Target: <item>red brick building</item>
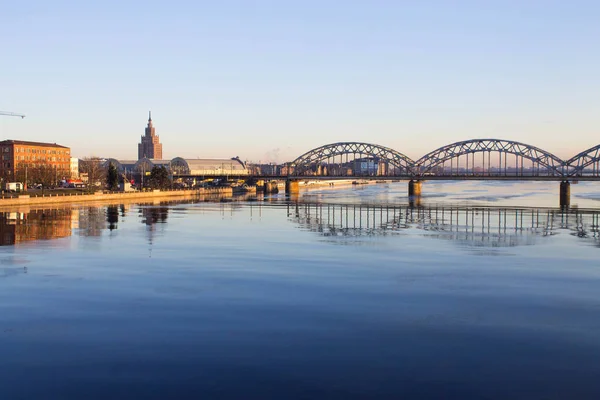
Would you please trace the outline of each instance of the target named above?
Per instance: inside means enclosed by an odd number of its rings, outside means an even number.
[[[41,169],[53,172],[54,180],[59,180],[70,176],[70,148],[53,143],[34,142],[17,140],[5,140],[0,142],[0,176],[5,181],[24,181],[26,166],[31,174],[28,178],[34,178],[36,171]]]

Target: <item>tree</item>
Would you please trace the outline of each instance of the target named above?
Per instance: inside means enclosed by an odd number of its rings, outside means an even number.
[[[112,191],[117,190],[118,190],[118,173],[116,167],[112,164],[114,163],[110,163],[108,169],[107,174],[107,178],[106,178],[108,189]]]
[[[171,187],[171,181],[168,170],[163,166],[154,166],[151,171],[149,179],[149,186],[154,189],[163,189]]]
[[[37,184],[41,184],[43,189],[46,188],[57,185],[59,172],[63,173],[55,167],[44,161],[33,163],[21,164],[15,174],[15,179],[18,181],[23,182],[27,181],[28,188],[32,183]]]
[[[90,188],[96,186],[102,186],[106,181],[107,176],[106,169],[102,160],[98,157],[91,156],[93,157],[87,157],[80,160],[79,166],[80,172],[83,176],[87,175],[88,184]]]

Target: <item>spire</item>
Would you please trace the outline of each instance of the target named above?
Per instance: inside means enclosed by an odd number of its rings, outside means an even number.
[[[151,116],[151,111],[149,111],[149,117],[148,121],[151,122],[152,121]]]

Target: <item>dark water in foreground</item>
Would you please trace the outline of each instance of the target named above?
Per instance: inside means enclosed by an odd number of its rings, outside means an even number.
[[[522,207],[490,200],[497,189],[485,191],[486,200],[456,201],[447,194],[431,198],[413,210],[396,197],[393,187],[308,192],[296,203],[283,200],[87,206],[60,209],[24,210],[1,213],[0,282],[0,399],[107,398],[496,398],[599,399],[600,395],[600,240],[598,232],[600,210],[590,207],[562,212],[556,208]],[[527,202],[546,201],[542,195],[533,193]]]

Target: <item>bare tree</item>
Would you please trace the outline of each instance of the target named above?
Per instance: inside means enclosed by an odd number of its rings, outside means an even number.
[[[102,187],[106,184],[106,180],[107,172],[103,160],[98,157],[93,156],[81,159],[79,163],[79,170],[80,174],[87,174],[88,182],[89,187],[99,186]]]
[[[39,161],[35,163],[21,164],[15,172],[15,179],[18,181],[27,183],[28,187],[32,184],[41,184],[43,188],[47,188],[58,185],[59,173],[60,173],[61,178],[64,171],[58,169],[49,163],[44,161]]]

